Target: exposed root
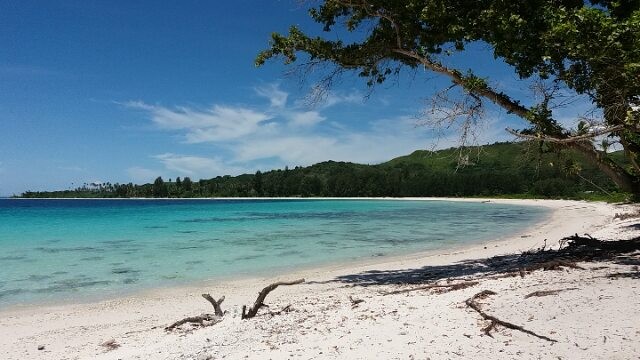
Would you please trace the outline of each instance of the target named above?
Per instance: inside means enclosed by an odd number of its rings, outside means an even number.
[[[617,213],[614,215],[614,219],[625,220],[632,218],[639,218],[640,216],[640,212],[636,210],[635,212],[627,213]]]
[[[617,273],[613,273],[606,275],[607,278],[614,279],[627,278],[636,279],[640,279],[640,272],[615,272]]]
[[[396,290],[383,293],[381,295],[391,295],[395,294],[406,293],[414,291],[425,290],[433,289],[438,291],[439,293],[443,293],[456,290],[464,289],[479,284],[479,281],[466,281],[461,283],[451,284],[432,284],[406,289]]]
[[[223,319],[211,314],[203,314],[201,315],[192,317],[188,317],[180,320],[166,327],[165,330],[170,331],[178,327],[187,323],[190,323],[198,325],[202,327],[210,326],[219,322]]]
[[[107,350],[108,351],[114,350],[120,347],[120,344],[117,343],[115,339],[110,339],[100,344],[100,346],[105,347]]]
[[[217,302],[210,294],[202,294],[203,299],[204,298],[211,303],[214,308],[215,315],[220,317],[224,316],[224,313],[221,308],[221,303],[224,301],[225,297],[221,297]]]
[[[270,292],[274,290],[279,286],[284,285],[288,286],[293,285],[304,283],[305,279],[299,279],[294,281],[288,282],[277,282],[269,285],[262,290],[260,292],[253,306],[248,309],[246,305],[243,305],[242,310],[241,319],[248,319],[252,318],[256,316],[258,311],[261,307],[265,306],[264,301],[266,297]]]
[[[535,264],[531,267],[526,268],[526,270],[533,271],[541,269],[545,271],[556,270],[560,270],[563,268],[568,268],[580,270],[584,270],[584,268],[579,266],[573,262],[568,261],[560,259],[556,260],[552,260]]]
[[[529,294],[524,297],[526,299],[532,297],[542,297],[546,296],[555,295],[563,291],[578,290],[578,288],[573,287],[575,288],[569,288],[552,290],[548,290],[536,291]]]
[[[490,321],[489,325],[482,329],[485,334],[492,337],[491,331],[494,330],[497,325],[503,326],[510,329],[520,331],[525,333],[550,342],[557,342],[557,341],[546,336],[538,334],[521,326],[510,323],[499,319],[494,316],[488,314],[482,310],[477,300],[486,298],[497,293],[490,290],[485,290],[478,293],[465,301],[466,305],[476,311],[484,319]]]
[[[365,302],[365,300],[361,299],[354,298],[351,296],[349,296],[349,299],[351,303],[352,307],[352,309],[357,307],[360,303]]]
[[[268,313],[272,316],[274,316],[279,315],[283,313],[287,313],[292,311],[292,307],[291,304],[289,304],[279,311],[273,312]]]
[[[198,316],[188,317],[177,321],[170,325],[164,328],[165,330],[170,331],[187,323],[193,324],[197,326],[204,327],[213,325],[221,321],[224,315],[224,313],[221,308],[221,304],[225,298],[224,296],[217,301],[209,294],[202,294],[203,299],[204,298],[213,305],[215,314],[202,314]]]

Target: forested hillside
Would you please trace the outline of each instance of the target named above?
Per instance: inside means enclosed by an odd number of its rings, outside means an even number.
[[[329,161],[306,167],[288,168],[237,176],[222,176],[194,181],[188,178],[171,180],[157,178],[154,183],[141,185],[127,184],[104,184],[96,186],[86,186],[72,190],[45,192],[25,192],[21,197],[101,197],[105,198],[144,197],[262,197],[374,197],[461,196],[526,196],[575,198],[612,197],[617,190],[614,184],[595,168],[582,161],[579,155],[569,152],[545,152],[533,143],[497,143],[477,148],[461,149],[454,148],[436,151],[418,150],[409,155],[397,158],[381,164],[369,165]]]

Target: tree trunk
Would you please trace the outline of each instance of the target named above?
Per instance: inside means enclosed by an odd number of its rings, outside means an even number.
[[[586,157],[587,160],[594,164],[606,175],[621,189],[632,194],[635,199],[640,199],[640,183],[638,177],[631,174],[612,160],[608,158],[602,153],[597,150],[591,143],[579,142],[568,142],[566,146],[577,151]]]

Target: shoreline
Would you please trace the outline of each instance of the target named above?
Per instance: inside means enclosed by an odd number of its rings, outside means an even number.
[[[286,276],[290,274],[307,273],[317,273],[346,270],[356,267],[373,266],[378,264],[399,263],[459,253],[479,250],[483,247],[492,246],[499,246],[504,243],[509,242],[522,233],[526,233],[549,220],[558,209],[548,205],[554,202],[567,200],[525,199],[458,198],[442,197],[407,197],[403,198],[383,197],[370,197],[348,198],[339,197],[327,198],[298,198],[294,197],[284,198],[271,198],[267,197],[257,198],[195,198],[195,200],[206,200],[221,201],[230,200],[249,201],[253,200],[268,201],[276,200],[291,201],[301,200],[326,201],[338,200],[367,201],[375,200],[382,201],[431,201],[485,203],[490,203],[508,205],[545,207],[548,213],[532,224],[512,234],[507,234],[495,239],[474,240],[469,243],[461,244],[450,244],[440,248],[419,251],[412,253],[400,253],[323,262],[296,266],[290,268],[280,267],[269,269],[272,273],[267,278]],[[130,289],[121,291],[111,290],[104,294],[83,295],[77,298],[71,297],[67,298],[57,297],[46,299],[35,300],[25,304],[13,303],[0,306],[0,317],[4,312],[36,310],[42,308],[96,303],[123,298],[143,296],[148,293],[154,293],[158,291],[177,291],[204,287],[219,283],[230,283],[244,280],[252,281],[266,278],[255,274],[244,273],[220,275],[213,278],[186,281],[178,284],[173,283]],[[65,200],[109,200],[174,201],[190,200],[194,198],[61,198]],[[59,200],[56,198],[20,199],[23,200]]]
[[[328,323],[351,314],[341,305],[335,314],[324,312],[322,302],[316,303],[319,314],[295,312],[280,316],[241,321],[238,316],[240,305],[252,303],[258,290],[275,280],[290,280],[303,277],[308,280],[306,284],[279,289],[267,299],[277,308],[288,303],[305,308],[300,299],[321,298],[325,301],[346,297],[349,292],[356,296],[371,295],[372,290],[355,291],[349,281],[361,275],[395,273],[429,267],[439,267],[504,254],[514,253],[542,246],[545,238],[549,240],[547,246],[555,246],[560,238],[578,233],[603,231],[616,224],[613,220],[614,214],[632,208],[627,206],[563,200],[470,199],[450,198],[402,198],[408,200],[425,200],[489,202],[545,206],[551,210],[546,218],[520,233],[480,243],[407,255],[378,257],[356,262],[295,270],[287,274],[256,276],[222,281],[210,280],[179,287],[149,289],[130,295],[93,302],[38,306],[0,311],[0,349],[6,350],[8,358],[68,358],[73,359],[96,358],[155,358],[160,359],[179,358],[196,358],[204,348],[215,356],[226,354],[238,359],[243,352],[252,358],[278,356],[280,350],[287,347],[286,343],[266,342],[258,335],[272,324],[277,324],[298,316],[327,317]],[[227,298],[223,307],[230,312],[220,324],[188,334],[188,341],[164,332],[161,328],[182,317],[211,311],[210,306],[198,295],[207,291],[216,298],[223,295]],[[227,345],[227,348],[211,348],[211,338],[222,338],[220,345],[233,341],[227,337],[234,335],[246,339],[246,344]],[[311,358],[313,350],[321,358],[342,358],[334,353],[332,357],[319,354],[313,346],[304,343],[303,358]],[[122,346],[114,351],[106,351],[100,344],[112,338]],[[343,324],[350,332],[345,341],[362,335],[353,324]],[[289,335],[304,336],[314,331],[305,330],[301,335],[298,328],[281,330]],[[367,307],[377,305],[376,298],[366,297]],[[404,320],[413,323],[410,318],[433,310],[424,309]],[[394,334],[391,339],[403,339],[404,335]],[[380,349],[375,343],[364,348]],[[46,346],[44,351],[36,350],[40,344]],[[314,323],[319,328],[329,325]],[[446,295],[439,295],[438,299],[446,299]],[[258,347],[261,351],[255,352],[252,347]]]

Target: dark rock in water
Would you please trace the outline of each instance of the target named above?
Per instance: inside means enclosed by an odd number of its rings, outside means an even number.
[[[49,275],[45,275],[31,274],[24,280],[29,281],[40,281],[47,280],[52,278],[53,277]]]
[[[22,255],[18,256],[10,256],[0,257],[0,261],[17,260],[22,260],[26,259],[26,256]]]
[[[107,245],[114,246],[119,246],[123,244],[126,244],[134,242],[134,240],[132,239],[121,239],[117,240],[110,240],[102,241],[102,243]]]
[[[278,254],[277,256],[289,256],[303,254],[303,252],[296,250],[292,250],[288,251],[285,251]]]
[[[234,259],[236,261],[242,261],[251,260],[259,258],[264,257],[264,255],[247,255],[245,256],[241,256]]]
[[[21,289],[9,289],[7,290],[0,291],[0,299],[4,297],[15,295],[18,295],[27,292]]]
[[[204,263],[204,260],[193,260],[189,261],[184,262],[189,265],[193,265],[202,264]]]
[[[104,258],[100,256],[92,256],[90,257],[86,257],[79,259],[82,261],[96,261],[101,260]]]
[[[35,250],[42,252],[51,254],[55,254],[63,252],[93,252],[104,251],[104,249],[86,246],[80,246],[76,247],[63,247],[59,248],[53,247],[36,247]]]
[[[112,271],[113,274],[127,274],[138,273],[141,271],[130,268],[116,268],[112,269]]]
[[[111,284],[111,281],[94,280],[91,278],[84,276],[79,276],[75,278],[62,280],[53,282],[51,286],[34,290],[31,292],[38,293],[45,293],[62,292],[97,286],[105,286]]]

